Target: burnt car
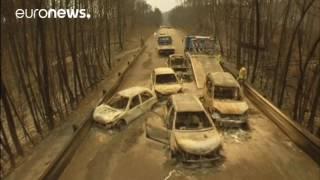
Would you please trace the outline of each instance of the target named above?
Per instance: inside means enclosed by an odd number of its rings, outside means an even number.
[[[169,35],[160,33],[158,37],[158,45],[157,50],[158,48],[158,54],[160,55],[164,55],[169,56],[167,55],[173,54],[175,53],[175,49],[173,45],[172,44],[172,37]]]
[[[93,114],[93,118],[95,122],[107,128],[116,127],[122,129],[126,125],[147,111],[149,111],[152,106],[157,102],[157,99],[153,92],[147,88],[143,87],[133,87],[121,91],[117,93],[107,101],[96,107]]]
[[[166,105],[162,106],[163,116],[158,111],[155,115],[148,118],[145,123],[146,137],[153,140],[169,145],[170,153],[170,157],[183,162],[210,162],[220,158],[220,151],[222,148],[222,138],[208,114],[197,97],[190,94],[177,94],[170,96],[170,97]]]
[[[151,76],[151,85],[152,89],[155,93],[159,99],[163,99],[167,97],[172,94],[178,93],[182,93],[183,91],[183,86],[181,81],[177,78],[176,74],[172,68],[165,67],[161,67],[153,70]]]
[[[248,121],[248,103],[244,100],[242,92],[239,84],[236,80],[230,73],[226,72],[215,72],[213,73],[208,73],[206,79],[206,83],[204,91],[203,101],[204,105],[208,110],[211,113],[212,117],[216,123],[216,125],[228,127],[233,126],[231,127],[238,126],[236,127],[242,126],[246,126]]]
[[[190,64],[184,56],[185,55],[179,54],[174,54],[170,55],[167,62],[168,66],[169,67],[173,69],[177,75],[179,79],[188,80],[192,80],[192,75],[191,71]]]

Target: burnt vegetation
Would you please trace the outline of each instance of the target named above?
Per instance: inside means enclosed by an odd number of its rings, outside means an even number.
[[[26,149],[34,147],[39,142],[52,130],[65,120],[70,112],[77,108],[82,99],[103,79],[114,66],[113,58],[114,54],[127,48],[127,44],[134,40],[130,36],[139,37],[136,41],[136,46],[140,45],[139,38],[146,35],[141,31],[147,28],[154,29],[161,24],[161,13],[159,9],[153,9],[144,0],[107,0],[103,1],[97,0],[2,0],[1,5],[1,121],[0,125],[1,173],[1,177],[11,168],[16,166],[18,157],[26,155]],[[15,17],[15,10],[20,9],[84,9],[91,15],[91,19],[70,19],[66,18],[60,19],[42,19],[37,16],[31,19],[23,18],[19,19]]]
[[[224,1],[214,0],[184,0],[181,5],[173,9],[169,14],[169,19],[173,26],[179,27],[190,34],[201,34],[213,36],[219,46],[217,50],[226,60],[235,64],[238,69],[245,66],[249,73],[248,82],[252,84],[260,93],[266,97],[287,114],[296,122],[320,138],[320,43],[320,2],[316,0],[284,0],[280,1],[274,0],[239,0],[235,1],[229,0]]]

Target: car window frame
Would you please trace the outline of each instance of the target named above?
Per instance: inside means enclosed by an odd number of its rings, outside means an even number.
[[[144,91],[139,94],[140,98],[140,104],[142,104],[150,100],[151,98],[152,100],[153,94],[151,92],[147,91]],[[147,93],[151,96],[149,98],[144,101],[143,100],[142,95],[143,93]]]
[[[176,112],[173,106],[171,106],[168,112],[168,114],[166,120],[166,125],[168,130],[170,130],[174,129],[174,124],[176,116]],[[171,113],[173,113],[172,121],[170,121]]]
[[[137,107],[143,103],[141,103],[141,99],[139,95],[140,94],[138,94],[134,96],[130,99],[129,110],[131,110]],[[139,104],[135,105],[137,106],[131,107],[131,105],[132,103],[134,98],[137,97],[138,97],[139,100]]]

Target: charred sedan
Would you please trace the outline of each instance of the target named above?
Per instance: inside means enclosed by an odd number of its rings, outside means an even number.
[[[165,67],[160,67],[162,68],[158,68],[154,69],[151,75],[151,82],[152,90],[154,91],[158,98],[162,98],[161,99],[172,94],[178,93],[182,93],[183,91],[182,82],[178,80],[178,79],[173,69]]]
[[[134,87],[121,91],[117,93],[108,101],[96,107],[94,111],[93,116],[94,121],[108,128],[115,127],[120,129],[150,109],[157,101],[156,96],[148,88],[140,87]]]
[[[172,68],[175,72],[177,75],[179,79],[190,80],[192,75],[190,65],[186,58],[181,54],[173,54],[169,56],[167,64],[168,64],[168,67]]]
[[[164,116],[156,115],[146,120],[146,136],[149,138],[169,145],[171,154],[171,158],[175,158],[179,161],[186,162],[209,162],[220,158],[220,151],[222,148],[222,138],[214,125],[207,112],[206,112],[198,98],[189,94],[176,94],[171,96],[164,108]]]

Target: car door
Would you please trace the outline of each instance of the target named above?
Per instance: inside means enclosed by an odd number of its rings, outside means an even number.
[[[174,112],[173,108],[172,107],[169,111],[169,113],[163,116],[158,115],[158,113],[156,113],[146,121],[146,134],[147,138],[166,144],[169,144],[169,139],[173,125],[173,120],[175,115]],[[165,108],[165,106],[162,106],[162,108]],[[171,120],[172,118],[172,121],[168,121]]]
[[[125,117],[126,121],[129,122],[135,119],[140,115],[142,114],[142,111],[140,105],[141,104],[139,95],[135,95],[137,96],[132,97],[129,103],[129,108],[127,113]]]
[[[150,92],[146,91],[145,91],[140,94],[141,102],[141,107],[143,110],[145,112],[150,110],[153,104],[155,104],[157,100],[155,96]]]

